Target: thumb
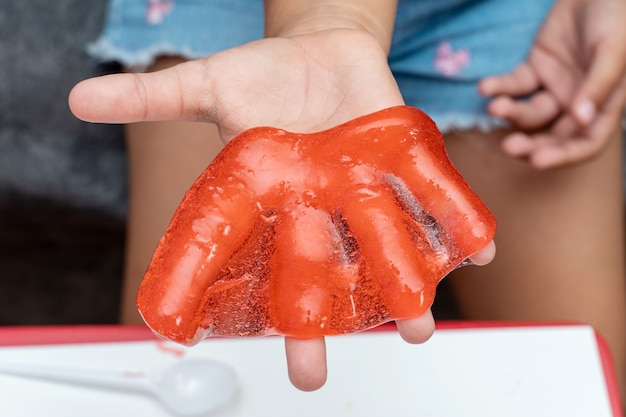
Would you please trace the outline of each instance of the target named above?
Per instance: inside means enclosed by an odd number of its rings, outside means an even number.
[[[76,117],[85,121],[107,123],[129,123],[143,121],[172,120],[197,120],[214,121],[214,103],[211,86],[206,83],[213,78],[207,76],[208,65],[202,61],[190,61],[164,70],[148,73],[107,75],[86,80],[76,85],[70,93],[68,101],[71,110]],[[194,84],[193,80],[203,80]]]

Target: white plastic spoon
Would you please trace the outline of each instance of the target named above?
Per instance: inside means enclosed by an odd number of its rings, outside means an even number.
[[[205,359],[192,358],[179,361],[160,372],[151,374],[136,373],[113,373],[59,368],[28,364],[6,363],[0,365],[0,373],[91,387],[150,395],[159,401],[171,412],[180,416],[195,416],[206,415],[227,405],[236,395],[238,388],[236,373],[231,367],[223,363]]]

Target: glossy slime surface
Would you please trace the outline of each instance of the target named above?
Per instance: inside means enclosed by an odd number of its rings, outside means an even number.
[[[315,134],[298,134],[264,126],[247,130],[231,141],[189,189],[158,245],[138,293],[137,304],[144,319],[156,334],[189,346],[211,335],[238,336],[285,335],[303,338],[360,331],[390,320],[421,316],[431,305],[440,279],[488,244],[495,234],[495,218],[450,163],[441,135],[431,119],[416,108],[401,106],[380,111]]]

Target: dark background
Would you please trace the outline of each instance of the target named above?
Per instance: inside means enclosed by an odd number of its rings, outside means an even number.
[[[100,0],[26,0],[0,2],[0,325],[59,323],[109,323],[117,321],[124,238],[126,160],[121,127],[82,123],[73,117],[67,105],[67,96],[73,85],[84,78],[118,70],[114,67],[99,66],[84,52],[87,43],[96,39],[101,29],[106,1]]]

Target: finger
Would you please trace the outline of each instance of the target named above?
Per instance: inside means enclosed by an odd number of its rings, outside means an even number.
[[[571,112],[573,116],[581,126],[589,126],[594,120],[598,112],[606,103],[614,92],[623,82],[626,71],[626,47],[620,37],[611,37],[598,46],[584,81],[576,93],[571,105]]]
[[[520,132],[514,132],[504,137],[501,142],[501,149],[505,155],[515,158],[521,158],[528,157],[538,145],[536,139],[527,134]]]
[[[550,129],[551,134],[559,138],[565,139],[570,138],[576,135],[581,129],[580,125],[577,122],[569,113],[566,113],[555,122]]]
[[[489,263],[494,259],[496,252],[496,246],[493,240],[482,249],[473,255],[469,258],[474,265],[481,266],[485,265]]]
[[[496,95],[521,96],[529,94],[537,90],[540,86],[540,81],[536,74],[528,63],[522,63],[512,71],[506,74],[486,77],[479,83],[478,88],[480,94],[487,97]]]
[[[206,66],[199,61],[191,61],[166,69],[150,73],[133,73],[108,75],[85,80],[75,86],[70,93],[69,106],[76,117],[86,121],[108,123],[129,123],[143,121],[166,120],[199,120],[214,121],[210,116],[211,111],[207,110],[212,106],[211,88],[205,84],[189,82],[186,80],[203,80],[210,79],[206,74]]]
[[[543,135],[535,150],[531,152],[529,159],[532,165],[539,169],[546,169],[570,164],[582,161],[595,156],[613,138],[615,131],[620,126],[626,83],[626,78],[617,89],[608,98],[602,110],[597,115],[592,124],[585,128],[580,128],[569,114],[557,122],[549,135]],[[573,125],[577,125],[578,129],[573,129]]]
[[[435,322],[431,311],[429,308],[423,315],[417,318],[400,320],[396,321],[398,332],[405,341],[412,344],[417,344],[425,342],[433,335],[435,328]]]
[[[325,341],[323,337],[310,339],[301,339],[285,337],[285,345],[289,379],[295,387],[303,391],[313,391],[322,387],[326,381],[327,375]]]
[[[565,140],[545,135],[541,135],[548,137],[540,140],[539,145],[531,153],[529,159],[531,165],[538,169],[547,169],[571,164],[583,161],[592,157],[598,153],[609,142],[613,135],[616,128],[619,124],[621,112],[611,112],[600,114],[592,125],[583,130],[578,130],[576,134],[569,137]]]
[[[507,120],[517,127],[523,130],[535,130],[544,127],[557,117],[561,110],[559,103],[552,95],[544,91],[540,91],[533,95],[527,100],[515,100],[508,96],[497,96],[488,106],[489,113],[496,117],[502,118]]]
[[[549,169],[581,161],[590,157],[595,154],[602,145],[602,141],[594,140],[592,136],[587,136],[575,135],[564,138],[551,133],[540,133],[532,135],[528,135],[517,132],[505,137],[502,142],[502,149],[504,153],[512,157],[526,158],[530,165],[537,169],[542,170]]]
[[[501,148],[504,154],[516,158],[525,158],[533,168],[541,170],[549,169],[578,162],[593,156],[602,146],[602,142],[594,140],[593,136],[583,136],[579,135],[569,136],[565,138],[551,133],[545,133],[530,135],[517,132],[505,137],[502,141]]]
[[[538,146],[529,156],[529,162],[534,167],[542,170],[567,165],[581,161],[595,154],[597,150],[597,143],[586,138],[580,137],[558,142],[546,141],[542,146]]]

